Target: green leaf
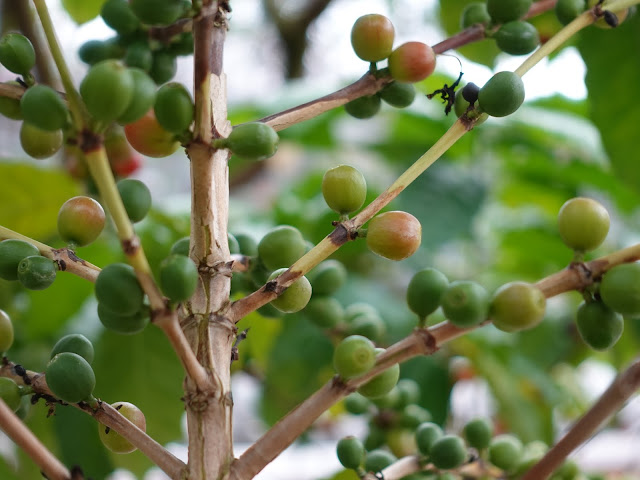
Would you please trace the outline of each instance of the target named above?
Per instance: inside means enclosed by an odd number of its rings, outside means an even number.
[[[105,0],[62,0],[62,5],[76,23],[82,24],[91,20],[99,15],[102,6]]]

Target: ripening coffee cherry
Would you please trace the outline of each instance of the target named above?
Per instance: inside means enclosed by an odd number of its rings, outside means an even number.
[[[271,305],[281,312],[288,313],[294,313],[303,309],[308,303],[312,294],[312,288],[310,283],[306,277],[302,276],[291,284],[285,291],[281,293],[278,297],[271,301]],[[287,270],[285,267],[274,271],[269,277],[268,281],[272,280]]]
[[[6,312],[0,309],[0,356],[10,348],[13,343],[14,337],[14,332],[13,325],[10,318]]]
[[[336,449],[338,458],[343,467],[350,469],[357,470],[364,461],[365,453],[364,446],[360,440],[353,436],[348,436],[341,439],[338,443]]]
[[[83,334],[70,334],[61,338],[54,346],[50,355],[50,360],[59,353],[66,352],[75,353],[82,357],[90,364],[91,364],[94,358],[94,349],[92,344]]]
[[[273,128],[266,124],[259,122],[253,122],[239,125],[233,129],[230,135],[225,139],[218,139],[212,144],[216,148],[227,148],[240,157],[250,160],[263,160],[272,156],[276,153],[279,139],[278,135]]]
[[[60,208],[58,213],[57,224],[59,234],[64,241],[80,246],[84,246],[90,244],[99,236],[103,229],[105,224],[105,213],[101,205],[95,200],[89,197],[83,196],[77,196],[66,201]]]
[[[181,144],[175,137],[175,135],[161,127],[156,118],[153,109],[150,109],[144,116],[137,120],[127,124],[124,128],[126,138],[131,146],[137,151],[147,156],[157,158],[165,157],[170,155],[176,151]]]
[[[407,258],[415,253],[419,247],[421,242],[421,224],[414,216],[406,212],[398,211],[390,211],[378,215],[371,220],[368,227],[366,240],[368,248],[374,253],[386,258],[398,261]]]
[[[450,284],[444,293],[441,299],[442,310],[446,318],[453,324],[460,327],[465,328],[477,325],[487,318],[489,309],[489,296],[487,291],[478,283],[471,281],[455,281]]]
[[[530,23],[523,21],[516,20],[503,24],[494,35],[496,41],[499,48],[504,52],[513,55],[522,55],[527,54],[536,49],[540,42],[540,38],[536,27]]]
[[[5,377],[0,377],[0,399],[2,399],[12,411],[16,412],[20,406],[21,402],[21,397],[20,390],[18,386],[15,381],[9,378]]]
[[[394,81],[386,85],[379,93],[380,98],[390,105],[397,108],[405,108],[411,105],[415,98],[416,92],[415,87],[411,84]]]
[[[152,201],[151,194],[148,188],[142,181],[134,179],[123,179],[117,182],[117,187],[123,202],[127,214],[131,221],[135,223],[140,221],[146,216],[150,209]]]
[[[558,214],[558,229],[561,237],[565,244],[574,250],[582,252],[592,250],[600,246],[605,239],[608,233],[610,224],[610,218],[608,212],[605,207],[593,199],[581,197],[577,197],[569,200],[563,204]]]
[[[346,283],[348,274],[346,269],[342,262],[334,259],[330,259],[322,262],[310,272],[307,276],[313,288],[314,296],[325,296],[332,295]]]
[[[104,140],[104,145],[110,166],[115,176],[122,177],[127,177],[142,167],[143,159],[139,153],[135,151],[127,141],[123,131],[114,126],[107,131]]]
[[[396,81],[403,82],[414,83],[423,80],[433,73],[436,63],[436,58],[433,50],[430,46],[420,42],[408,42],[401,45],[394,50],[389,57],[388,62],[391,75]]]
[[[135,273],[132,267],[126,264],[120,263],[115,263],[109,265],[102,269],[97,278],[95,284],[95,292],[98,302],[106,309],[114,313],[122,316],[133,315],[140,311],[142,307],[144,297],[144,293],[139,283]]]
[[[141,332],[146,327],[149,322],[149,313],[147,308],[142,306],[140,310],[130,315],[120,315],[109,310],[99,303],[98,305],[97,312],[99,319],[103,326],[107,329],[123,335],[132,335]]]
[[[83,358],[75,353],[67,352],[62,352],[53,357],[47,365],[45,372],[46,383],[55,396],[68,403],[78,403],[88,399],[91,395],[95,387],[96,382],[95,375],[89,363]]]
[[[535,285],[519,281],[505,284],[496,290],[491,300],[489,314],[495,327],[506,332],[513,332],[533,328],[543,320],[546,308],[546,298],[543,292]]]
[[[18,265],[18,279],[24,287],[33,290],[42,290],[47,288],[55,281],[57,269],[56,264],[53,260],[39,255],[35,255],[24,258]]]
[[[496,436],[492,439],[488,448],[488,458],[491,463],[497,467],[508,472],[514,470],[517,466],[523,454],[523,446],[521,441],[515,436],[508,434],[504,434]]]
[[[398,382],[400,371],[399,364],[394,364],[374,377],[366,383],[359,387],[357,391],[362,395],[368,398],[373,399],[379,398],[386,395],[395,387]],[[376,356],[379,355],[385,351],[383,348],[376,348]]]
[[[126,0],[107,0],[102,6],[100,14],[106,24],[121,35],[132,33],[140,27],[140,22],[134,13],[128,1]]]
[[[353,335],[345,338],[335,347],[333,358],[333,365],[340,377],[347,379],[363,374],[372,368],[375,364],[376,352],[375,346],[368,338],[358,335]]]
[[[364,469],[368,472],[372,472],[376,473],[381,471],[396,461],[397,459],[393,454],[385,450],[376,449],[368,452],[367,451],[364,465]]]
[[[463,11],[461,17],[461,28],[465,29],[475,24],[488,24],[491,20],[487,8],[486,2],[474,2],[467,5]]]
[[[183,0],[130,0],[130,7],[141,22],[148,25],[169,25],[176,21],[185,11]]]
[[[284,225],[276,227],[268,232],[260,241],[258,245],[258,255],[265,267],[270,270],[273,270],[284,267],[289,267],[305,254],[306,248],[306,244],[302,235],[299,230],[291,226]]]
[[[558,0],[555,7],[555,12],[558,19],[563,25],[567,25],[569,23],[586,10],[587,6],[586,0]]]
[[[358,119],[367,119],[376,115],[379,111],[381,107],[381,101],[378,95],[365,96],[360,97],[353,100],[344,105],[345,111],[351,116]]]
[[[440,469],[451,469],[456,468],[463,464],[468,457],[468,453],[463,441],[459,436],[447,434],[441,437],[433,442],[429,451],[429,457],[434,466]]]
[[[406,297],[409,308],[420,317],[423,318],[434,312],[440,305],[442,297],[449,285],[447,277],[441,272],[432,268],[428,268],[414,274],[408,286]]]
[[[161,86],[157,93],[154,108],[157,120],[164,129],[170,132],[178,134],[187,130],[193,121],[194,113],[194,108],[193,101],[189,92],[181,83],[169,83]]]
[[[440,426],[431,422],[423,422],[416,428],[415,433],[416,444],[420,452],[424,455],[429,455],[432,445],[443,436],[443,432]]]
[[[601,281],[599,290],[602,301],[610,308],[624,316],[633,318],[640,314],[640,263],[635,262],[615,266],[604,275]]]
[[[510,21],[517,20],[524,16],[528,11],[534,0],[487,0],[487,10],[491,18],[494,23],[505,23]]]
[[[175,75],[177,70],[177,63],[175,54],[169,51],[163,50],[161,51],[154,52],[152,64],[149,74],[156,84],[160,85],[165,83],[172,79]]]
[[[351,44],[357,56],[363,60],[370,62],[376,62],[384,59],[390,56],[392,50],[395,32],[392,22],[385,16],[378,14],[368,14],[358,18],[354,24],[351,31]]]
[[[480,90],[478,97],[479,107],[490,116],[501,117],[509,115],[515,112],[523,103],[525,96],[525,92],[524,85],[521,78],[516,74],[509,71],[503,71],[495,74]]]
[[[195,264],[189,257],[182,255],[174,254],[166,258],[161,262],[159,272],[159,281],[162,292],[173,302],[181,302],[190,298],[196,290],[198,284],[199,278],[198,270]]]
[[[343,322],[345,314],[344,309],[338,300],[332,297],[324,296],[316,297],[314,289],[314,296],[309,302],[304,309],[304,315],[314,324],[321,328],[331,328]]]
[[[122,454],[130,453],[138,449],[122,436],[113,430],[103,425],[99,425],[99,436],[101,441],[106,448],[115,453]],[[136,406],[128,402],[117,402],[110,405],[114,408],[127,419],[143,431],[146,431],[146,420],[142,411]]]
[[[0,62],[8,70],[12,72],[26,77],[35,64],[35,51],[29,39],[23,35],[16,33],[6,33],[0,39]]]
[[[20,101],[21,112],[24,120],[41,129],[49,131],[55,131],[64,128],[68,121],[68,117],[69,113],[65,104],[56,91],[49,87],[44,85],[34,85],[26,90]]]
[[[602,302],[598,301],[582,303],[577,310],[576,318],[577,328],[580,335],[584,342],[592,349],[602,351],[609,349],[617,342],[623,333],[624,325],[624,321],[621,315],[610,308]]]
[[[38,248],[27,242],[15,239],[7,239],[0,242],[0,278],[5,280],[14,281],[18,279],[18,275],[17,272],[19,263],[25,258],[29,256],[40,255]]]
[[[322,193],[326,203],[333,210],[342,215],[348,214],[357,210],[363,205],[366,197],[366,182],[364,177],[360,171],[353,167],[346,165],[341,165],[330,169],[324,174],[322,182]]]
[[[129,72],[133,80],[133,92],[131,100],[125,110],[117,119],[118,123],[125,125],[136,121],[140,119],[153,107],[156,97],[156,86],[154,81],[142,70],[138,68],[129,68]]]
[[[20,131],[20,140],[21,146],[26,153],[30,156],[37,159],[43,159],[48,158],[55,154],[61,148],[63,141],[63,134],[62,130],[51,131],[43,130],[27,122],[23,122]]]
[[[469,445],[479,450],[483,450],[489,447],[493,433],[493,426],[490,420],[486,418],[477,418],[470,421],[464,426],[463,433]]]
[[[129,70],[121,63],[115,60],[104,60],[92,66],[82,81],[80,87],[80,93],[90,114],[99,121],[108,122],[114,121],[124,113],[133,97],[134,87],[134,80]]]

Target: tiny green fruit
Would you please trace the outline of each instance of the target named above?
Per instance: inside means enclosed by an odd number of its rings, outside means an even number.
[[[401,82],[414,83],[423,80],[433,73],[436,63],[436,59],[434,51],[429,45],[419,42],[414,42],[405,43],[396,48],[391,54],[388,59],[390,74],[397,81]]]
[[[397,108],[405,108],[411,105],[415,99],[416,93],[415,87],[411,84],[394,81],[386,85],[379,93],[380,98],[388,104]]]
[[[540,38],[537,29],[530,23],[523,21],[515,20],[502,25],[494,35],[496,41],[499,48],[504,52],[513,55],[524,55],[533,51],[540,44]]]
[[[603,302],[610,308],[624,316],[633,318],[640,314],[640,263],[634,262],[615,266],[604,275],[601,281],[599,291]]]
[[[66,352],[75,353],[82,357],[90,364],[93,362],[94,356],[94,349],[92,344],[83,334],[70,334],[61,338],[54,346],[49,357],[52,358],[59,353]]]
[[[349,413],[356,415],[361,415],[368,412],[371,405],[371,402],[366,398],[358,393],[352,393],[345,398],[344,402],[345,410]]]
[[[472,281],[455,281],[450,284],[441,299],[442,309],[445,316],[452,324],[464,328],[471,327],[479,324],[487,318],[489,309],[489,293],[479,284]]]
[[[282,292],[278,297],[271,301],[271,305],[280,311],[286,313],[294,313],[303,309],[308,303],[312,294],[312,288],[310,283],[305,276],[301,276]],[[270,276],[268,280],[272,280],[287,270],[285,267],[274,271]]]
[[[441,272],[432,268],[427,268],[415,274],[412,278],[408,285],[406,297],[409,308],[420,317],[423,318],[434,312],[440,305],[442,297],[449,285],[447,277]]]
[[[133,80],[133,92],[132,97],[127,107],[117,120],[122,125],[128,124],[136,121],[140,119],[153,107],[156,97],[156,86],[154,81],[142,70],[138,68],[129,68],[129,72]]]
[[[159,276],[159,280],[160,286],[164,294],[173,302],[181,302],[190,298],[196,290],[198,284],[199,278],[198,270],[195,264],[189,257],[182,255],[174,254],[163,260],[160,265]]]
[[[116,263],[105,266],[99,274],[95,283],[95,293],[99,303],[105,308],[113,313],[123,316],[133,315],[140,311],[142,307],[144,297],[144,293],[139,283],[135,273],[132,267],[128,265],[120,263]]]
[[[66,201],[60,208],[58,213],[57,224],[59,235],[66,242],[72,243],[79,246],[84,246],[89,244],[96,240],[104,228],[105,222],[105,213],[101,205],[95,200],[89,197],[83,196],[77,196]]]
[[[381,342],[386,332],[386,325],[382,318],[377,314],[361,314],[354,317],[350,317],[347,322],[346,334],[351,335],[355,334],[365,336],[375,342]]]
[[[346,283],[348,274],[346,269],[343,263],[335,259],[331,259],[322,262],[307,275],[314,291],[314,295],[323,296],[331,295],[341,288]]]
[[[348,436],[339,440],[336,448],[339,461],[345,468],[357,470],[364,461],[365,453],[364,446],[360,440],[353,436]]]
[[[265,267],[270,270],[273,270],[284,267],[289,267],[305,253],[306,249],[306,243],[300,231],[294,227],[285,225],[276,227],[268,232],[260,241],[258,245],[258,255]]]
[[[524,103],[525,93],[524,85],[521,78],[513,72],[507,71],[503,71],[495,74],[480,90],[478,97],[479,104],[483,111],[492,116],[497,117],[503,117],[512,114]]]
[[[17,272],[20,283],[26,288],[33,290],[42,290],[47,288],[55,281],[57,269],[56,264],[53,260],[39,255],[25,257],[19,264]]]
[[[341,378],[348,379],[363,374],[372,368],[375,364],[376,352],[375,346],[368,338],[358,335],[353,335],[345,338],[337,345],[334,351],[333,360],[334,367]]]
[[[13,325],[9,316],[6,312],[0,309],[0,357],[4,352],[8,351],[13,343],[14,337],[14,332]]]
[[[146,216],[150,209],[152,201],[151,194],[148,188],[142,181],[134,179],[123,179],[117,182],[117,187],[123,202],[127,214],[131,221],[135,223],[140,221]]]
[[[156,84],[159,85],[163,84],[170,80],[175,76],[177,69],[177,63],[175,54],[169,51],[159,51],[154,53],[151,67],[149,74]]]
[[[186,88],[180,83],[168,83],[159,88],[157,93],[154,108],[157,120],[164,129],[170,132],[178,134],[182,133],[187,130],[193,121],[194,115],[194,105],[190,94]]]
[[[49,131],[55,131],[63,128],[67,123],[69,114],[65,104],[57,92],[50,87],[43,85],[34,85],[26,90],[20,101],[20,107],[24,120],[41,129]]]
[[[101,16],[106,24],[121,35],[132,33],[140,27],[140,22],[132,10],[128,0],[107,0],[103,5],[101,9]]]
[[[387,17],[377,14],[368,14],[358,18],[354,24],[351,31],[351,44],[357,56],[363,60],[370,62],[376,62],[385,59],[391,54],[395,33],[394,27],[392,23]]]
[[[94,390],[96,382],[94,373],[89,363],[83,358],[75,353],[67,352],[62,352],[53,357],[49,362],[46,368],[45,375],[46,381],[48,386],[55,396],[68,403],[77,403],[89,398]]]
[[[18,276],[17,272],[19,263],[25,258],[29,256],[40,255],[38,248],[27,242],[15,239],[7,239],[0,242],[0,278],[11,281],[18,280]]]
[[[389,393],[396,385],[398,381],[400,372],[399,364],[394,364],[374,377],[366,383],[359,387],[357,391],[364,396],[371,399],[379,398]],[[376,348],[376,356],[384,352],[385,350],[381,348]]]
[[[506,332],[513,332],[535,327],[543,320],[546,308],[546,298],[543,292],[535,285],[519,281],[506,284],[497,289],[491,300],[489,312],[495,327]]]
[[[558,214],[558,229],[561,237],[565,244],[574,250],[582,252],[592,250],[600,246],[605,239],[608,233],[610,224],[610,218],[608,212],[605,207],[598,202],[592,199],[583,197],[577,197],[569,200],[563,204]]]
[[[129,70],[121,63],[115,60],[104,60],[97,63],[90,68],[80,85],[80,93],[90,114],[96,119],[103,122],[113,122],[124,113],[133,97],[134,87],[134,80]]]
[[[190,237],[183,237],[175,242],[172,246],[170,250],[170,254],[178,254],[183,255],[188,257],[189,255],[190,241]]]
[[[153,55],[149,44],[145,39],[140,41],[136,41],[128,45],[126,52],[122,60],[128,68],[137,68],[147,73],[151,68],[153,61]]]
[[[99,436],[101,441],[106,448],[115,453],[122,454],[130,453],[138,449],[122,436],[113,430],[103,425],[99,425]],[[128,420],[143,431],[146,431],[146,420],[142,411],[136,406],[128,402],[117,402],[110,405]]]
[[[487,6],[486,2],[472,2],[465,7],[461,16],[461,28],[465,29],[475,24],[487,24],[492,20],[487,10]]]
[[[27,122],[23,122],[20,131],[20,142],[23,149],[29,156],[38,159],[44,159],[52,156],[61,148],[63,141],[63,134],[62,130],[51,131],[43,130]]]
[[[173,23],[183,14],[185,9],[182,0],[130,0],[130,6],[134,13],[142,23],[149,25],[168,25]]]
[[[623,332],[624,326],[624,321],[621,315],[610,308],[602,302],[596,302],[582,303],[577,311],[576,318],[578,332],[585,343],[592,349],[602,351],[609,349],[619,340]]]
[[[478,450],[483,450],[489,447],[493,433],[493,426],[490,420],[486,418],[477,418],[470,421],[465,425],[463,430],[464,436],[470,446],[475,448]]]
[[[555,12],[558,19],[563,25],[567,25],[569,23],[586,10],[587,6],[586,0],[558,0],[555,7]]]
[[[20,406],[21,402],[21,396],[19,387],[14,380],[6,377],[0,377],[0,399],[2,399],[12,411],[16,412]]]
[[[396,461],[397,459],[393,454],[385,450],[375,449],[367,452],[364,465],[364,469],[368,472],[372,472],[376,473],[381,471]]]
[[[233,129],[229,136],[225,139],[219,139],[217,143],[214,141],[214,146],[218,148],[227,148],[240,157],[250,160],[263,160],[272,156],[276,153],[279,139],[278,135],[272,127],[264,123],[257,122],[239,125]]]
[[[324,174],[321,187],[323,196],[328,206],[333,210],[342,215],[348,214],[357,210],[363,205],[366,197],[366,182],[364,177],[360,171],[352,166],[345,165],[341,165],[330,169]]]
[[[7,33],[0,38],[0,63],[11,72],[21,75],[27,76],[35,64],[35,52],[33,46],[28,38],[23,35],[16,33]]]
[[[372,252],[389,259],[398,261],[407,258],[415,253],[419,247],[421,242],[421,224],[414,216],[406,212],[398,211],[390,211],[378,215],[371,220],[369,224],[366,238],[368,247]]]
[[[429,457],[434,466],[440,469],[453,469],[458,467],[464,463],[468,456],[467,450],[462,439],[458,436],[449,434],[441,437],[434,441],[429,450]]]
[[[494,23],[505,23],[510,21],[517,20],[524,16],[528,11],[534,0],[487,0],[487,10],[491,18]]]
[[[432,421],[432,414],[426,409],[416,404],[408,404],[402,410],[400,420],[400,424],[405,427],[414,430],[421,424]]]
[[[141,332],[146,327],[149,322],[149,314],[148,309],[143,306],[139,311],[129,315],[121,315],[114,313],[99,303],[98,305],[97,312],[99,319],[103,326],[107,329],[123,335],[132,335]]]
[[[365,95],[352,100],[344,105],[345,111],[351,116],[358,119],[367,119],[376,115],[379,111],[381,107],[381,101],[379,96],[375,95],[370,95],[372,96]]]
[[[492,439],[488,448],[488,458],[491,463],[497,467],[508,472],[514,470],[517,466],[524,451],[522,443],[517,437],[509,434],[497,435]]]
[[[344,321],[344,309],[338,300],[332,297],[325,296],[317,297],[315,295],[315,288],[314,291],[314,295],[304,309],[304,315],[314,324],[321,328],[332,328]]]
[[[443,436],[443,432],[440,426],[431,422],[423,422],[415,429],[415,436],[416,444],[420,452],[424,455],[429,455],[431,448],[435,442]]]

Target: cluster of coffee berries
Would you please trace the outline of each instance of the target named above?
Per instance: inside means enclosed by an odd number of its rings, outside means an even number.
[[[393,80],[375,95],[361,97],[346,104],[345,108],[348,113],[356,118],[364,119],[374,116],[380,109],[382,100],[395,108],[404,108],[409,106],[415,98],[415,90],[412,84],[428,77],[435,70],[436,58],[433,49],[428,45],[421,42],[411,41],[403,44],[393,49],[395,30],[391,21],[385,16],[378,14],[368,14],[357,19],[352,28],[351,35],[351,44],[358,57],[372,64],[372,68],[377,68],[375,63],[388,59],[388,70]]]
[[[0,278],[11,281],[18,280],[26,288],[33,290],[42,290],[50,286],[55,280],[58,267],[55,261],[41,255],[39,250],[33,245],[25,241],[14,239],[7,239],[0,242]]]
[[[106,40],[91,40],[84,44],[79,51],[80,58],[90,65],[109,59],[121,59],[126,65],[145,71],[159,85],[171,80],[176,72],[176,56],[193,54],[193,36],[191,32],[179,32],[170,37],[154,36],[151,27],[166,26],[172,24],[181,18],[190,17],[194,12],[190,11],[191,6],[180,0],[164,0],[157,2],[146,0],[108,0],[102,5],[101,16],[105,23],[116,32],[115,36]]]
[[[81,334],[70,334],[60,339],[53,348],[50,355],[50,359],[45,370],[45,377],[49,388],[57,398],[68,403],[90,402],[94,400],[92,395],[96,384],[96,378],[91,366],[94,356],[94,348],[90,341]]]

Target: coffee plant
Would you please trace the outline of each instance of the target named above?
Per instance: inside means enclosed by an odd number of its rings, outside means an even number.
[[[85,41],[76,53],[60,43],[51,0],[2,1],[0,109],[5,142],[21,153],[0,158],[0,428],[12,442],[0,442],[0,479],[103,479],[124,468],[140,478],[152,467],[174,480],[247,480],[255,477],[298,439],[312,439],[314,430],[330,432],[336,452],[331,473],[296,466],[296,476],[307,478],[410,480],[575,480],[624,478],[624,464],[609,471],[593,471],[572,455],[615,415],[640,385],[640,248],[636,218],[640,201],[640,171],[636,160],[635,85],[640,65],[632,47],[640,42],[639,0],[443,0],[419,29],[409,27],[418,17],[405,2],[388,2],[388,12],[359,11],[324,54],[323,68],[339,69],[335,50],[350,44],[351,63],[361,68],[361,78],[317,99],[307,87],[305,102],[296,106],[291,84],[266,89],[245,105],[227,99],[241,81],[225,74],[225,66],[255,61],[255,82],[266,59],[224,54],[226,45],[257,40],[251,28],[241,28],[246,13],[240,0],[62,0],[64,11],[79,25],[100,16],[111,37]],[[349,18],[349,0],[262,1],[266,20],[279,38],[286,78],[310,83],[311,53],[327,40],[311,34],[324,15]],[[587,100],[573,101],[558,94],[532,100],[530,72],[549,59],[562,64],[569,47],[576,47],[586,67]],[[241,376],[261,386],[258,414],[266,426],[238,456],[236,428],[249,420],[233,413],[246,392],[231,386]],[[577,386],[579,366],[598,361],[619,374],[597,401],[589,403]],[[461,388],[485,384],[496,408],[483,411],[474,397],[465,411],[454,407]],[[189,172],[188,202],[175,201],[181,189],[171,172]],[[556,91],[580,88],[560,75],[546,80]],[[427,24],[444,35],[434,46],[421,36]],[[347,415],[362,429],[338,434]],[[187,83],[177,64],[193,66],[193,80]],[[457,58],[461,70],[451,77],[444,69]],[[170,188],[158,192],[152,179],[162,179]],[[501,60],[514,57],[519,66],[512,70]],[[481,79],[477,64],[495,72]],[[185,456],[166,445],[181,442]],[[571,425],[560,435],[558,419]]]

